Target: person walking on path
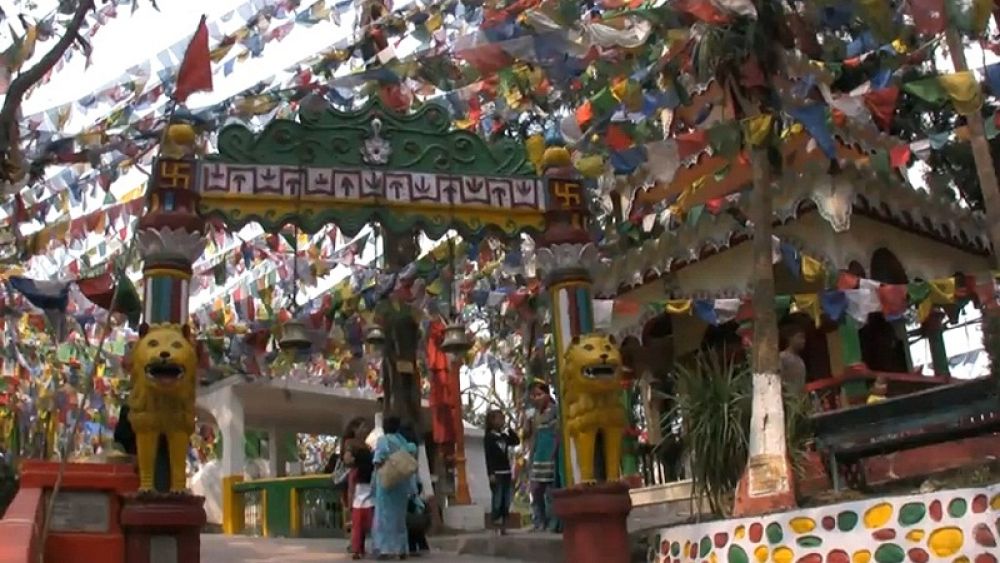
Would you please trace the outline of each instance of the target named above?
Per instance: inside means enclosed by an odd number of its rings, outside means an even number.
[[[406,523],[407,506],[411,496],[417,495],[417,476],[415,472],[391,487],[382,484],[378,471],[396,452],[402,451],[412,456],[417,455],[417,446],[404,438],[400,433],[401,422],[398,416],[386,416],[383,422],[383,435],[378,438],[374,451],[374,462],[376,469],[374,480],[375,490],[375,500],[374,547],[380,559],[388,559],[393,558],[406,559],[408,552],[408,539]]]
[[[362,559],[365,554],[365,538],[372,533],[375,509],[375,501],[372,489],[372,481],[374,470],[373,457],[371,451],[362,443],[346,454],[345,458],[349,459],[353,466],[349,477],[348,494],[351,510],[351,546],[352,558],[356,560]]]

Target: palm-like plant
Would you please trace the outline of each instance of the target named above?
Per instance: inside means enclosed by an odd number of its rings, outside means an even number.
[[[752,377],[747,363],[728,360],[716,353],[700,353],[687,365],[679,364],[676,370],[672,408],[664,416],[667,436],[671,427],[680,429],[683,455],[687,458],[693,485],[694,497],[706,499],[713,514],[720,516],[728,514],[731,503],[724,502],[735,488],[747,461],[752,391]]]
[[[730,500],[747,463],[752,406],[753,380],[750,367],[745,361],[730,359],[728,355],[700,351],[690,362],[676,365],[674,391],[669,397],[673,406],[663,417],[664,444],[669,440],[676,440],[678,432],[693,484],[693,497],[705,499],[713,516],[729,516],[732,506]],[[799,467],[810,435],[808,424],[808,402],[803,396],[784,395],[785,433],[792,461]]]

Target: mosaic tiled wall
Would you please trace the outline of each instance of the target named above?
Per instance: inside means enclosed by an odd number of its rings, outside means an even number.
[[[922,495],[886,497],[777,514],[761,518],[724,520],[667,528],[659,531],[649,557],[650,563],[825,563],[901,563],[905,562],[998,563],[1000,528],[1000,484],[985,488],[944,491]]]

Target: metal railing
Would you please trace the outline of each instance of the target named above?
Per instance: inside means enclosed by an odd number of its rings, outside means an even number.
[[[299,510],[301,526],[299,536],[307,538],[326,538],[343,536],[344,509],[342,505],[340,493],[330,489],[310,488],[300,490]]]
[[[242,493],[244,506],[244,525],[243,534],[256,537],[264,536],[264,524],[265,520],[264,509],[264,490],[249,490]]]

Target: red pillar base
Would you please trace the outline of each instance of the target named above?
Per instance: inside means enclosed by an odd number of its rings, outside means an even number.
[[[206,520],[203,497],[184,495],[135,495],[126,498],[121,518],[126,537],[126,560],[130,563],[147,563],[166,560],[178,563],[200,563],[200,535]],[[158,558],[152,557],[155,551]]]
[[[786,491],[751,496],[749,489],[749,478],[750,464],[745,470],[737,486],[734,507],[734,516],[738,517],[753,516],[785,511],[794,509],[798,507],[795,493],[796,483],[793,467],[791,461],[786,459],[785,467],[786,473],[785,478],[788,486]]]
[[[627,528],[627,517],[632,507],[628,484],[621,482],[591,485],[582,485],[555,491],[553,495],[553,509],[563,524],[563,540],[565,560],[577,563],[627,563],[631,560]]]

